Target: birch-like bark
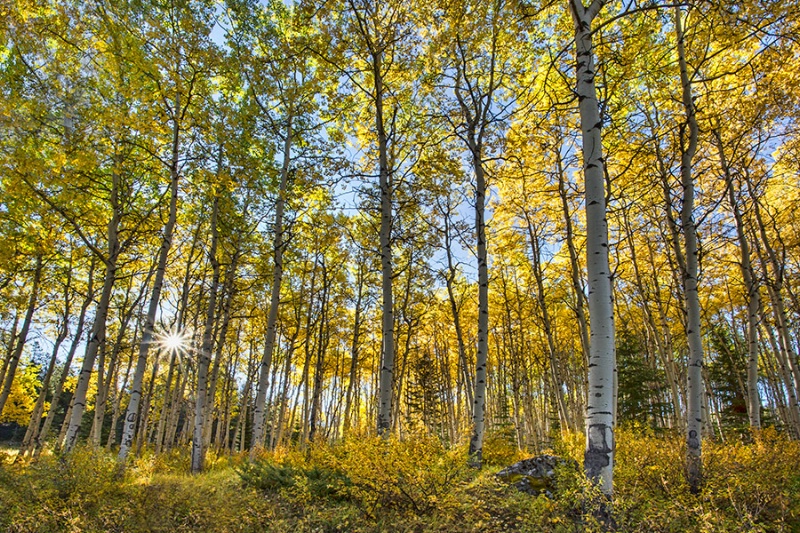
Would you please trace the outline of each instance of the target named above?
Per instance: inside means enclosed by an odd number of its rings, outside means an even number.
[[[387,438],[392,428],[392,415],[395,355],[394,332],[394,319],[392,282],[393,274],[391,240],[392,214],[392,190],[390,172],[388,161],[388,144],[383,115],[383,101],[384,93],[382,71],[382,51],[372,51],[372,61],[375,95],[375,116],[379,154],[379,181],[381,201],[380,246],[382,285],[382,356],[380,372],[379,397],[377,428],[379,434]]]
[[[163,446],[164,436],[171,399],[173,395],[173,377],[175,370],[178,355],[177,350],[173,350],[170,357],[165,387],[163,403],[160,412],[157,427],[154,446],[154,452],[156,455],[160,454]]]
[[[117,261],[120,250],[120,246],[118,232],[121,219],[121,212],[119,199],[120,189],[120,177],[115,168],[112,174],[112,187],[110,199],[112,214],[107,227],[108,255],[103,259],[106,269],[102,291],[95,315],[95,319],[72,401],[72,409],[65,437],[64,451],[68,453],[73,449],[77,441],[78,434],[85,409],[86,396],[93,367],[99,348],[105,342],[106,330],[106,324],[112,293],[116,279]]]
[[[11,391],[11,387],[28,335],[38,300],[41,276],[43,268],[43,258],[40,252],[36,257],[31,290],[29,301],[22,327],[17,338],[16,346],[9,359],[9,363],[4,378],[2,391],[0,393],[0,413],[1,415]]]
[[[320,301],[320,308],[319,331],[317,338],[317,356],[314,374],[314,380],[309,417],[309,427],[308,442],[315,442],[319,417],[321,409],[322,388],[323,382],[325,358],[328,342],[330,325],[328,321],[330,279],[328,275],[324,254],[320,264],[322,272],[322,291]]]
[[[562,385],[563,381],[559,373],[554,335],[550,315],[545,297],[544,273],[541,264],[541,247],[537,229],[527,210],[523,208],[524,215],[531,246],[531,256],[533,267],[533,272],[536,283],[536,299],[540,312],[540,318],[547,342],[551,377],[553,384],[553,393],[558,409],[561,425],[571,431],[573,427],[570,414],[565,403]]]
[[[131,368],[133,361],[133,354],[128,354],[127,362],[123,376],[122,384],[118,392],[115,396],[112,406],[112,419],[111,426],[105,447],[109,452],[116,441],[116,428],[118,423],[123,393],[122,393],[127,387],[129,381]],[[138,339],[138,331],[134,335],[134,339]],[[118,375],[114,378],[118,380]]]
[[[680,132],[681,162],[680,166],[683,197],[681,212],[681,225],[683,234],[685,267],[682,272],[687,318],[686,332],[689,349],[689,367],[687,373],[687,481],[693,494],[699,492],[702,479],[701,442],[704,431],[704,415],[703,350],[701,332],[700,302],[698,292],[698,254],[696,228],[693,220],[694,200],[694,190],[692,162],[697,148],[698,138],[698,129],[690,79],[688,73],[684,42],[683,17],[680,7],[675,7],[675,26],[682,94],[682,101],[686,118]]]
[[[576,300],[575,305],[575,313],[578,320],[582,352],[585,364],[588,368],[589,346],[589,333],[585,310],[585,290],[581,279],[578,255],[575,244],[572,217],[566,191],[567,179],[561,154],[561,139],[559,135],[558,142],[555,146],[555,152],[557,167],[559,195],[565,224],[565,239],[569,254],[571,279]]]
[[[392,67],[392,56],[395,44],[400,38],[395,27],[391,24],[395,19],[396,11],[386,19],[391,23],[384,28],[381,2],[363,2],[361,8],[355,0],[347,0],[355,20],[355,30],[363,40],[372,76],[372,90],[363,90],[374,105],[374,115],[378,153],[378,166],[380,197],[379,253],[381,258],[381,282],[382,304],[381,337],[381,357],[379,375],[377,418],[377,433],[387,439],[392,429],[393,397],[395,354],[393,293],[392,289],[393,263],[391,243],[393,186],[392,169],[389,163],[389,142],[384,115],[384,99],[388,91],[384,84],[384,77],[387,67],[384,63],[384,56],[388,51],[390,59],[388,67]]]
[[[469,367],[470,366],[467,360],[466,349],[459,311],[455,295],[454,286],[457,270],[453,260],[452,243],[452,238],[450,234],[450,223],[451,209],[449,196],[448,194],[447,205],[442,209],[444,212],[444,226],[443,235],[445,242],[445,250],[447,262],[447,273],[445,277],[447,292],[456,336],[459,359],[459,367],[461,370],[461,376],[464,381],[465,394],[467,406],[471,408],[474,402],[473,394],[474,390],[474,386]]]
[[[231,421],[232,392],[235,384],[234,377],[238,372],[239,358],[230,357],[225,373],[225,380],[223,388],[224,405],[222,421],[218,426],[214,438],[215,450],[218,455],[222,452],[229,453],[231,445],[230,433]],[[237,330],[236,345],[238,345],[241,339],[241,328]]]
[[[758,323],[760,307],[760,298],[759,289],[752,266],[750,248],[745,229],[742,214],[736,198],[733,179],[728,164],[721,135],[718,129],[714,131],[718,146],[720,161],[728,192],[728,198],[734,216],[739,244],[741,257],[740,268],[747,293],[748,319],[747,330],[748,344],[747,387],[748,409],[749,423],[751,428],[760,429],[761,425],[760,413],[761,403],[758,388],[758,359],[759,355],[758,334]]]
[[[487,365],[488,347],[488,263],[485,212],[487,187],[484,154],[484,145],[487,129],[494,120],[492,113],[495,92],[499,84],[496,78],[497,41],[499,32],[498,23],[500,4],[495,4],[492,11],[489,64],[487,68],[485,86],[481,86],[482,82],[476,72],[468,72],[466,66],[470,60],[460,34],[456,35],[456,67],[455,93],[461,116],[463,131],[460,135],[469,151],[475,179],[475,217],[476,247],[478,267],[478,317],[475,381],[472,415],[472,432],[469,449],[469,462],[474,467],[480,468],[482,464],[482,451],[486,418]]]
[[[287,117],[287,125],[284,140],[283,162],[282,162],[278,197],[276,203],[273,231],[274,235],[273,260],[273,274],[264,353],[259,368],[256,399],[255,400],[250,455],[251,461],[264,444],[264,432],[266,412],[265,403],[268,386],[269,369],[272,363],[276,336],[276,329],[280,300],[280,292],[283,274],[283,252],[284,248],[283,235],[283,219],[291,158],[291,152],[293,131],[292,126],[293,116],[290,110]]]
[[[197,389],[195,403],[194,422],[192,444],[192,451],[191,470],[193,474],[199,473],[203,469],[204,457],[203,437],[204,417],[207,398],[208,374],[213,346],[213,328],[220,273],[220,264],[217,257],[218,231],[217,225],[219,204],[219,199],[216,194],[213,201],[211,220],[211,243],[209,251],[209,261],[212,267],[212,276],[201,348],[198,354],[196,382]]]
[[[182,369],[180,364],[178,367],[178,375],[175,381],[180,384],[175,387],[171,401],[170,413],[168,414],[163,446],[166,450],[170,450],[175,443],[179,425],[181,412],[185,411],[184,407],[189,403],[184,400],[185,396],[185,392],[189,379],[189,365],[185,365]],[[188,413],[186,417],[188,420]]]
[[[181,354],[172,353],[171,357],[170,368],[174,363],[176,372],[175,383],[171,396],[165,396],[165,410],[168,404],[164,434],[161,447],[169,451],[174,443],[178,427],[180,413],[183,407],[184,392],[188,379],[188,366],[184,358],[177,356]],[[186,314],[191,286],[192,267],[195,261],[195,253],[198,249],[199,235],[204,224],[198,222],[192,237],[192,241],[184,271],[180,301],[175,327],[177,331],[183,331],[186,323]],[[199,306],[196,306],[195,317],[199,314]]]
[[[139,347],[137,361],[134,373],[132,388],[125,420],[118,458],[120,468],[124,468],[124,464],[133,443],[139,411],[139,405],[142,393],[142,386],[149,349],[154,337],[155,317],[158,309],[169,252],[172,242],[177,215],[177,206],[179,191],[179,157],[180,134],[179,121],[174,118],[173,123],[172,148],[170,170],[170,189],[171,193],[168,219],[165,226],[158,261],[157,268]]]
[[[119,356],[123,346],[123,341],[128,329],[128,325],[135,311],[140,310],[140,303],[146,295],[152,275],[155,269],[155,264],[153,264],[134,302],[130,302],[134,278],[130,278],[124,301],[119,308],[120,320],[116,338],[112,345],[104,380],[99,378],[105,367],[105,347],[101,348],[98,364],[98,388],[95,403],[95,410],[89,440],[94,448],[99,448],[101,444],[101,437],[109,400],[113,393],[114,397],[120,396],[117,388],[119,369]],[[138,331],[140,326],[137,322],[134,330],[133,343],[138,339]],[[112,418],[111,430],[116,430],[116,419]],[[115,439],[113,432],[109,434],[109,439]]]
[[[478,277],[478,333],[476,357],[475,387],[472,420],[473,429],[469,449],[470,462],[473,466],[480,467],[482,463],[482,448],[484,436],[486,409],[486,393],[488,338],[488,262],[486,246],[485,213],[486,183],[480,144],[473,139],[471,148],[476,182],[475,224],[477,241]]]
[[[53,346],[50,360],[43,379],[41,389],[33,409],[30,420],[17,457],[22,458],[32,450],[40,431],[45,400],[49,391],[49,387],[56,364],[60,347],[67,336],[69,331],[69,323],[72,301],[70,294],[72,290],[72,257],[70,257],[64,294],[64,307],[56,339]]]
[[[108,343],[103,343],[99,349],[97,360],[96,391],[94,405],[94,412],[92,416],[92,423],[87,441],[93,448],[99,448],[100,444],[100,435],[105,416],[106,408],[105,398],[107,389],[106,384],[107,377],[106,374],[106,356]],[[109,370],[111,369],[109,364],[108,366]]]
[[[351,417],[353,401],[353,395],[358,393],[356,389],[357,373],[359,358],[361,323],[362,304],[364,296],[364,280],[366,272],[366,265],[361,261],[358,266],[358,271],[356,275],[357,293],[355,305],[352,338],[350,353],[350,363],[348,384],[346,392],[345,406],[343,418],[343,432],[345,437],[351,426]]]
[[[251,399],[251,392],[254,374],[255,374],[255,359],[256,355],[255,348],[255,341],[251,339],[248,351],[248,357],[246,375],[246,381],[243,387],[239,405],[239,414],[235,428],[233,433],[234,437],[232,445],[232,451],[236,453],[241,452],[244,448],[245,433],[248,415],[248,409]]]
[[[160,346],[156,351],[153,364],[151,369],[151,373],[147,392],[144,397],[139,418],[139,424],[138,437],[135,438],[136,442],[136,448],[135,453],[137,457],[141,455],[141,451],[148,438],[148,429],[150,409],[150,405],[152,401],[154,388],[156,377],[158,373],[161,353]]]
[[[54,371],[59,350],[68,333],[68,324],[65,322],[62,328],[59,332],[53,347],[50,360],[43,379],[41,389],[34,406],[28,426],[20,448],[18,458],[22,458],[32,451],[37,441],[41,426],[45,400],[48,392],[51,379]]]
[[[86,313],[94,298],[94,277],[95,259],[93,256],[89,271],[86,296],[82,304],[78,319],[74,338],[61,371],[61,375],[55,389],[46,418],[42,427],[35,439],[34,452],[34,456],[38,456],[41,452],[43,445],[46,441],[62,394],[64,386],[68,377],[72,362],[78,346],[81,342],[83,335]]]
[[[313,333],[316,329],[318,319],[314,318],[314,314],[316,295],[316,264],[317,258],[315,257],[313,265],[309,260],[306,264],[311,266],[311,277],[309,287],[309,301],[305,324],[306,337],[303,342],[304,346],[304,359],[303,368],[301,374],[301,381],[298,385],[296,393],[290,421],[290,428],[293,424],[298,407],[300,404],[300,396],[302,392],[303,402],[301,414],[303,419],[301,438],[301,445],[304,447],[307,441],[308,429],[309,378],[311,359],[311,348],[313,340]]]
[[[792,410],[800,413],[800,364],[789,329],[789,322],[783,298],[785,271],[785,262],[780,260],[766,232],[766,226],[763,216],[760,201],[746,168],[745,170],[745,182],[753,202],[753,211],[760,238],[761,245],[758,239],[754,239],[755,247],[762,263],[764,272],[768,272],[768,266],[771,267],[773,278],[765,284],[772,303],[773,313],[775,317],[775,325],[777,329],[780,351],[793,377],[793,387],[791,392],[794,399],[792,403]]]
[[[0,367],[0,383],[4,382],[6,373],[13,354],[15,350],[15,340],[17,337],[17,333],[19,325],[19,312],[15,308],[14,318],[12,322],[12,326],[6,342],[6,353],[4,354],[2,367]]]
[[[282,379],[282,390],[280,396],[281,400],[276,427],[270,436],[270,448],[272,449],[280,445],[283,434],[284,424],[289,398],[289,387],[291,380],[291,363],[296,343],[296,340],[299,334],[299,328],[296,328],[294,333],[290,340],[289,345],[286,351]]]
[[[596,89],[591,25],[594,19],[605,4],[605,0],[595,0],[586,8],[580,0],[568,0],[574,24],[576,49],[576,90],[579,102],[585,192],[587,267],[589,292],[588,297],[590,332],[590,343],[586,421],[586,445],[584,465],[587,476],[598,484],[603,493],[610,497],[613,489],[613,465],[615,444],[614,429],[614,383],[616,372],[615,334],[612,295],[612,274],[609,267],[608,232],[606,213],[605,167],[601,131],[602,126]]]
[[[240,239],[238,234],[234,246],[234,252],[225,274],[220,297],[221,317],[215,318],[217,329],[212,335],[211,347],[216,345],[211,372],[208,380],[206,409],[204,415],[203,442],[203,448],[207,450],[211,442],[213,423],[218,419],[216,409],[216,394],[221,362],[223,358],[223,353],[230,324],[233,298],[235,297],[236,289],[235,282],[238,263],[241,253]]]

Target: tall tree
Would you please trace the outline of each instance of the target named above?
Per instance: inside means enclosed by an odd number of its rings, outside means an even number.
[[[171,125],[171,136],[167,158],[160,159],[169,172],[169,200],[166,223],[163,228],[155,275],[142,331],[130,397],[118,457],[120,464],[124,464],[134,439],[144,376],[149,349],[154,339],[155,320],[159,305],[178,212],[179,182],[181,174],[181,136],[190,118],[191,108],[210,67],[207,52],[209,48],[208,37],[211,28],[208,20],[203,20],[210,14],[201,3],[184,5],[173,2],[169,5],[164,21],[157,16],[151,18],[152,33],[161,35],[162,46],[156,48],[169,57],[157,58],[156,64],[164,67],[150,74],[159,81],[156,85],[160,90],[160,106]],[[193,35],[186,35],[185,27],[190,27]],[[107,23],[112,23],[107,12],[104,17]],[[180,332],[173,332],[173,335],[180,336]]]
[[[694,200],[693,159],[697,150],[699,130],[694,99],[692,92],[692,83],[688,70],[685,47],[684,16],[681,7],[675,7],[675,26],[682,99],[685,116],[685,120],[680,129],[680,169],[683,198],[680,220],[683,239],[683,250],[678,255],[682,273],[683,289],[687,315],[686,332],[689,348],[689,369],[687,375],[687,431],[686,435],[687,451],[687,480],[693,493],[699,492],[702,476],[701,447],[704,419],[702,412],[704,407],[703,354],[700,307],[698,291],[698,257],[697,232],[694,220]]]
[[[614,388],[616,369],[614,315],[612,288],[612,274],[609,264],[608,227],[606,215],[605,162],[603,155],[602,123],[595,81],[596,73],[592,39],[593,35],[592,24],[604,5],[606,0],[594,0],[586,7],[581,0],[569,0],[569,8],[574,23],[576,68],[576,93],[579,104],[585,192],[585,205],[587,234],[586,241],[590,335],[588,390],[586,422],[586,447],[584,465],[588,477],[597,482],[605,495],[611,496],[613,488],[613,468],[615,443],[614,430]]]

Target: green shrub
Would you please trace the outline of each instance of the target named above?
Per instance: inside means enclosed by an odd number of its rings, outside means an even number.
[[[562,468],[556,471],[554,498],[529,496],[496,479],[497,466],[477,471],[466,466],[467,453],[465,448],[448,449],[438,439],[418,434],[403,441],[372,438],[351,439],[336,445],[317,445],[306,451],[283,449],[262,454],[251,464],[242,457],[221,457],[206,473],[189,476],[186,450],[176,450],[158,457],[146,454],[134,461],[123,480],[115,477],[116,455],[83,447],[66,456],[44,455],[29,465],[0,463],[0,531],[12,533],[102,532],[251,532],[264,531],[377,532],[497,533],[507,531],[552,533],[601,531],[602,527],[593,511],[603,499],[578,469]],[[726,442],[703,442],[705,484],[700,495],[690,495],[683,473],[685,447],[681,434],[656,435],[647,430],[619,429],[617,438],[614,499],[609,503],[618,532],[800,532],[800,443],[768,429],[746,439]],[[556,452],[563,457],[581,459],[583,436],[565,433],[555,442]]]

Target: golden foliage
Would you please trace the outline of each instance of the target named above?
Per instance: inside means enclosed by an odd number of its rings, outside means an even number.
[[[365,437],[330,446],[321,444],[309,450],[283,449],[261,455],[255,465],[269,465],[253,470],[242,457],[219,459],[212,470],[196,477],[188,475],[188,451],[139,458],[123,480],[117,479],[114,455],[84,448],[64,457],[46,455],[27,467],[0,464],[0,530],[12,532],[113,531],[227,532],[232,531],[320,531],[541,532],[600,531],[600,527],[589,512],[596,494],[579,473],[571,469],[557,471],[555,497],[532,497],[500,482],[493,476],[499,466],[479,472],[466,467],[464,448],[447,449],[435,438],[419,435],[403,441]],[[772,430],[744,436],[738,441],[706,443],[704,462],[706,482],[699,496],[690,494],[683,475],[684,440],[678,435],[656,435],[638,430],[619,430],[615,475],[616,494],[611,507],[618,531],[683,532],[792,531],[800,527],[800,444]],[[556,445],[557,452],[580,460],[583,436],[565,433]],[[249,470],[268,482],[259,485],[244,473]]]

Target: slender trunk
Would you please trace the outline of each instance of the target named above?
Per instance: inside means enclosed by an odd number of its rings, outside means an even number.
[[[170,355],[175,362],[177,375],[175,379],[176,384],[171,397],[165,396],[169,401],[169,409],[166,420],[162,447],[168,450],[172,448],[177,434],[180,415],[184,405],[184,394],[188,379],[188,366],[180,353],[174,352]],[[199,221],[192,236],[192,242],[184,271],[179,308],[175,328],[178,333],[184,332],[186,312],[188,307],[192,276],[192,266],[195,260],[195,252],[198,248],[199,235],[203,226]],[[196,306],[193,323],[196,324],[197,318],[200,312],[200,307]],[[188,338],[187,343],[191,342]]]
[[[184,401],[186,388],[189,378],[189,372],[187,367],[183,369],[179,366],[176,381],[180,385],[175,387],[171,401],[170,412],[167,419],[164,441],[164,447],[169,451],[175,443],[176,436],[178,432],[178,427],[180,420],[180,415],[182,411],[186,411],[184,408],[186,402]],[[185,425],[188,421],[188,411],[184,423]]]
[[[65,322],[57,337],[52,350],[51,357],[42,382],[42,386],[31,414],[31,418],[20,448],[19,457],[25,456],[31,449],[38,437],[42,421],[45,400],[49,389],[49,385],[54,371],[59,350],[61,345],[66,337],[69,325]]]
[[[9,396],[12,384],[28,335],[37,303],[41,277],[43,266],[43,258],[41,253],[36,256],[35,269],[33,275],[32,286],[27,309],[14,351],[10,356],[8,366],[4,378],[2,391],[0,393],[0,413],[1,415]]]
[[[472,418],[472,433],[469,449],[470,463],[476,467],[480,467],[482,463],[482,452],[486,411],[486,393],[488,337],[488,261],[486,245],[485,216],[486,184],[482,156],[482,147],[475,134],[474,127],[469,140],[476,181],[475,194],[475,227],[477,239],[478,279],[478,333],[476,357],[475,388]]]
[[[353,398],[354,391],[356,391],[356,381],[360,342],[362,303],[363,299],[364,279],[366,267],[363,263],[359,263],[357,277],[356,281],[357,285],[357,296],[356,300],[351,348],[350,353],[350,364],[348,385],[346,393],[343,427],[343,433],[346,435],[350,428]]]
[[[409,253],[406,269],[405,286],[402,301],[399,308],[395,313],[397,320],[395,327],[398,343],[403,330],[399,326],[400,321],[405,324],[403,350],[396,353],[396,358],[400,353],[400,371],[395,373],[395,381],[393,389],[395,396],[398,400],[394,402],[393,411],[393,431],[399,430],[401,422],[400,413],[403,402],[400,401],[406,381],[411,340],[413,335],[413,329],[418,320],[409,314],[411,303],[414,276],[412,271],[414,258],[414,249],[412,248]],[[404,404],[407,410],[411,407],[407,400]],[[404,419],[409,421],[409,415]]]
[[[459,311],[455,296],[454,288],[454,284],[457,271],[453,259],[450,231],[450,207],[448,203],[447,211],[444,218],[445,226],[444,230],[445,248],[448,271],[446,277],[446,285],[456,336],[461,374],[463,378],[467,405],[471,407],[474,402],[473,394],[474,390],[474,386],[469,368],[470,366],[467,360],[466,349]]]
[[[53,375],[61,345],[68,335],[72,300],[70,293],[72,289],[72,259],[70,256],[64,294],[64,307],[58,332],[51,354],[50,360],[43,379],[41,389],[31,415],[30,421],[21,445],[18,458],[24,457],[30,452],[38,440],[46,397],[49,391],[49,385]]]
[[[106,323],[113,290],[116,279],[117,262],[120,251],[120,245],[118,233],[121,216],[121,211],[119,197],[121,185],[120,178],[115,168],[112,174],[112,188],[110,200],[112,215],[107,227],[108,254],[104,261],[106,269],[102,291],[95,315],[95,319],[72,401],[72,409],[65,436],[64,451],[68,453],[72,450],[77,442],[78,435],[84,413],[89,382],[98,351],[105,342],[106,330]]]
[[[4,382],[6,373],[16,347],[15,340],[17,337],[17,333],[19,325],[19,312],[15,309],[14,317],[6,346],[6,352],[4,355],[2,367],[0,370],[0,383]]]
[[[284,247],[283,238],[283,219],[291,158],[292,136],[292,121],[293,117],[290,111],[287,118],[287,127],[284,139],[284,146],[283,161],[281,169],[279,192],[276,204],[275,219],[273,229],[274,237],[273,260],[273,276],[267,326],[265,350],[260,364],[256,398],[255,402],[250,457],[254,457],[258,449],[263,448],[265,419],[265,402],[268,385],[268,372],[271,365],[276,336],[276,328],[283,272],[283,251]]]
[[[130,299],[134,278],[130,277],[130,283],[127,289],[124,301],[120,308],[121,317],[118,332],[109,357],[108,370],[103,380],[100,379],[105,363],[105,345],[101,350],[98,362],[98,390],[95,405],[95,413],[90,435],[90,440],[95,448],[100,447],[103,427],[107,410],[108,399],[112,396],[112,390],[115,398],[119,396],[117,389],[119,357],[128,326],[135,310],[139,308],[141,300],[146,294],[155,266],[153,264],[134,302],[130,305]],[[139,324],[137,322],[133,337],[134,344],[138,336]],[[109,440],[116,439],[112,431],[109,435]],[[112,418],[112,428],[116,428],[116,420]]]
[[[61,375],[55,389],[45,421],[41,429],[35,439],[35,450],[34,454],[37,455],[41,452],[42,447],[48,436],[50,428],[60,401],[64,386],[69,375],[71,364],[83,334],[86,312],[93,299],[94,292],[93,279],[95,263],[93,257],[89,272],[87,288],[87,293],[81,308],[74,338],[62,369]]]
[[[132,446],[136,428],[136,423],[139,416],[139,405],[142,393],[142,386],[149,349],[154,337],[155,319],[159,304],[168,257],[172,242],[177,215],[177,205],[179,193],[179,168],[178,164],[180,133],[179,120],[173,119],[172,156],[170,167],[170,187],[171,193],[168,219],[163,231],[163,236],[158,258],[157,268],[146,316],[144,318],[144,328],[139,346],[137,361],[128,405],[118,457],[120,468],[124,468],[125,461]],[[176,113],[179,106],[179,101],[176,97]]]
[[[232,259],[226,273],[222,291],[222,315],[217,334],[213,336],[211,345],[214,345],[213,337],[216,337],[216,348],[208,384],[206,409],[204,415],[205,424],[203,431],[203,448],[207,449],[211,442],[212,430],[216,416],[215,412],[216,406],[216,393],[220,367],[226,342],[227,335],[230,323],[233,299],[235,295],[235,281],[240,253],[240,247],[237,241]]]
[[[573,289],[575,296],[575,312],[579,326],[581,347],[584,362],[584,366],[588,367],[589,347],[589,336],[588,325],[585,312],[585,300],[584,287],[582,283],[577,251],[574,240],[574,233],[566,187],[567,179],[560,151],[562,143],[558,143],[556,152],[559,194],[565,223],[565,237],[570,259],[570,270]]]
[[[203,468],[204,459],[203,438],[204,417],[207,398],[208,375],[213,345],[213,327],[220,273],[220,264],[217,257],[218,233],[217,223],[219,204],[219,197],[215,195],[213,202],[211,221],[211,243],[209,253],[209,259],[213,272],[211,282],[201,349],[198,354],[197,371],[197,390],[195,402],[194,424],[193,433],[191,470],[193,474],[199,473]]]
[[[394,333],[394,316],[392,286],[393,273],[391,240],[392,218],[392,182],[388,159],[388,141],[384,121],[384,99],[382,51],[373,51],[372,58],[375,104],[375,115],[379,156],[379,181],[381,200],[380,246],[382,285],[382,355],[380,371],[379,400],[377,427],[378,434],[388,438],[392,425],[393,392],[395,356]]]
[[[248,412],[248,405],[250,401],[253,378],[255,370],[254,368],[255,360],[255,342],[251,339],[250,346],[248,353],[247,374],[246,381],[242,390],[242,394],[239,406],[239,412],[236,425],[234,431],[234,452],[240,452],[244,449],[245,431]]]
[[[611,496],[613,488],[613,464],[615,444],[614,429],[614,385],[616,370],[615,337],[612,286],[612,275],[609,264],[608,231],[606,212],[605,167],[601,131],[602,124],[595,83],[595,73],[591,24],[604,4],[604,0],[593,0],[589,7],[585,7],[580,0],[569,0],[575,30],[577,93],[579,105],[585,191],[587,268],[589,292],[590,348],[588,370],[588,392],[586,418],[586,445],[584,465],[587,476],[598,484],[605,495]]]
[[[135,455],[140,456],[142,450],[148,439],[148,429],[150,410],[150,405],[152,401],[155,383],[158,372],[160,359],[161,350],[159,347],[156,351],[150,377],[147,394],[145,395],[139,418],[140,422]]]
[[[785,261],[779,259],[771,243],[766,231],[766,226],[763,219],[760,201],[746,171],[745,182],[748,187],[748,191],[753,201],[753,211],[761,243],[756,239],[752,239],[754,244],[765,274],[769,271],[768,266],[771,267],[773,278],[767,280],[765,284],[771,301],[775,324],[777,330],[781,356],[785,361],[787,368],[792,374],[794,383],[791,392],[794,398],[792,410],[800,413],[800,368],[800,364],[789,329],[789,321],[787,316],[783,298]]]
[[[223,407],[222,417],[217,426],[213,439],[215,451],[218,455],[223,451],[227,453],[229,451],[230,435],[231,409],[231,402],[232,376],[236,374],[238,370],[238,363],[239,359],[236,357],[229,357],[224,374],[225,378],[222,389],[224,402]],[[240,329],[237,333],[237,344],[240,339]]]
[[[283,433],[284,423],[288,402],[291,367],[291,362],[294,351],[295,345],[299,332],[298,327],[290,340],[289,345],[286,351],[282,380],[281,402],[279,411],[278,420],[276,426],[271,433],[271,437],[270,448],[273,449],[280,444]]]
[[[316,329],[317,320],[314,319],[314,304],[316,296],[315,288],[316,274],[317,273],[316,264],[316,258],[312,266],[310,286],[310,300],[306,320],[304,346],[304,363],[301,378],[301,382],[298,386],[292,414],[292,423],[298,406],[301,392],[303,396],[303,404],[302,415],[303,419],[301,439],[302,446],[306,445],[308,434],[309,384],[309,377],[311,358],[311,351],[313,339],[313,333]]]
[[[556,354],[556,348],[550,315],[545,298],[544,274],[541,264],[541,253],[538,232],[528,212],[524,209],[524,214],[530,241],[534,276],[536,283],[536,298],[540,312],[540,318],[547,342],[551,376],[554,387],[553,392],[560,417],[561,425],[566,427],[570,431],[574,429],[564,400],[563,381],[558,371],[558,364]]]
[[[170,358],[165,387],[163,403],[159,415],[154,446],[154,453],[157,455],[161,453],[164,441],[165,432],[172,394],[173,386],[172,386],[175,370],[177,358],[177,350],[171,350]]]
[[[702,482],[701,442],[704,431],[703,416],[704,405],[703,366],[703,350],[701,332],[700,304],[697,285],[698,255],[696,229],[693,218],[694,200],[694,187],[692,171],[693,158],[696,151],[698,139],[698,129],[690,79],[688,73],[684,46],[683,15],[680,7],[675,7],[675,25],[682,92],[683,107],[686,114],[686,123],[681,126],[681,180],[683,191],[683,202],[681,212],[681,223],[684,240],[685,254],[685,268],[683,272],[684,297],[686,301],[687,321],[686,331],[689,348],[689,366],[687,374],[687,431],[686,435],[687,451],[687,481],[693,493],[698,493]]]
[[[325,358],[329,335],[329,325],[327,313],[329,305],[329,298],[330,280],[323,255],[321,266],[322,270],[323,283],[320,304],[320,314],[317,353],[317,358],[314,375],[314,385],[312,393],[310,417],[309,430],[309,442],[314,442],[317,431],[317,424],[319,419],[324,373]]]
[[[88,441],[94,448],[98,448],[100,444],[100,436],[105,414],[105,402],[104,400],[106,387],[105,383],[106,379],[105,371],[106,367],[106,359],[107,343],[100,345],[97,361],[97,376],[94,413],[92,416],[92,423],[88,437]]]
[[[728,191],[728,197],[734,216],[740,248],[741,261],[740,266],[741,271],[747,293],[748,311],[747,335],[748,339],[747,390],[749,423],[752,428],[760,430],[761,424],[760,414],[761,404],[758,388],[758,359],[759,355],[758,334],[758,319],[760,307],[760,299],[759,288],[753,271],[749,244],[746,234],[742,215],[735,195],[733,178],[728,165],[720,132],[716,129],[714,133],[718,146],[720,160]]]
[[[129,354],[121,387],[118,394],[117,393],[114,399],[112,409],[112,421],[105,449],[110,451],[112,446],[116,441],[116,430],[120,413],[123,394],[120,392],[125,390],[129,381],[133,358],[133,354]]]

